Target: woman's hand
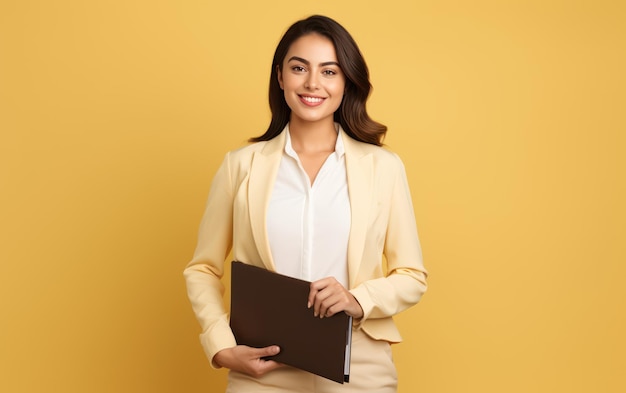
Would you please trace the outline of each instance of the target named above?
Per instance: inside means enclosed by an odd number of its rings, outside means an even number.
[[[308,307],[314,307],[314,315],[322,318],[331,316],[341,311],[345,311],[346,313],[354,318],[361,318],[363,315],[363,311],[360,305],[354,296],[333,277],[328,277],[312,282],[310,286],[310,291],[308,299]]]
[[[260,377],[269,372],[284,365],[272,360],[265,360],[261,358],[275,355],[280,352],[280,348],[274,345],[262,348],[255,348],[243,345],[237,345],[237,346],[219,351],[214,357],[214,361],[220,366],[249,375],[256,378]]]

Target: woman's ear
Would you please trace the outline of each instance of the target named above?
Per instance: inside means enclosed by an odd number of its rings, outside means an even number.
[[[281,89],[282,90],[284,90],[283,85],[282,73],[280,68],[279,65],[276,65],[276,69],[277,77],[278,82]]]

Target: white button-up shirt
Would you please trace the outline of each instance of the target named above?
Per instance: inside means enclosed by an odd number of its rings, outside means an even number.
[[[281,160],[269,205],[267,217],[267,228],[271,252],[276,268],[279,273],[309,281],[313,281],[330,276],[334,277],[348,289],[347,253],[351,216],[343,143],[340,135],[338,135],[334,152],[327,158],[312,184],[292,146],[289,131],[287,128],[285,151]]]

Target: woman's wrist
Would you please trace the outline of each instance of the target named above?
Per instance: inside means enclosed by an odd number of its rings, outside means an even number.
[[[218,367],[226,367],[225,362],[227,362],[227,358],[231,348],[226,348],[219,351],[214,355],[213,359],[213,363]]]

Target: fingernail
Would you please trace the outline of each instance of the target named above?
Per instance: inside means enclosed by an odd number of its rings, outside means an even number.
[[[310,302],[307,302],[307,308],[310,308],[311,306]]]

